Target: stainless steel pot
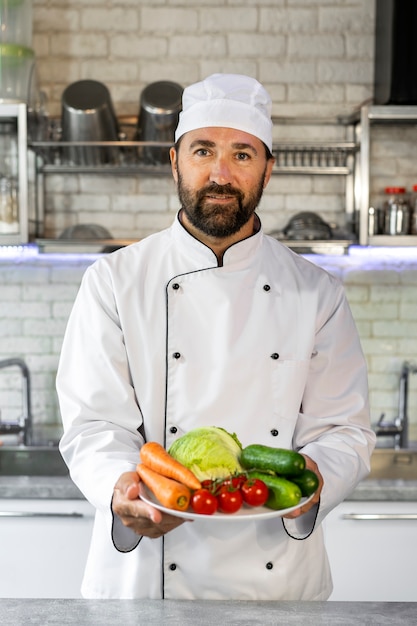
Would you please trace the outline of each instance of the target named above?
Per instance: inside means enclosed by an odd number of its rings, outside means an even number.
[[[140,108],[137,125],[136,140],[147,142],[165,142],[174,143],[174,136],[181,109],[183,88],[179,84],[169,81],[158,81],[148,85],[142,92],[140,102]],[[169,148],[163,147],[144,146],[140,151],[140,156],[145,162],[153,164],[163,164],[169,163]]]
[[[118,140],[118,124],[109,91],[105,85],[95,80],[80,80],[68,86],[64,91],[62,97],[62,140],[69,142],[105,142]],[[117,148],[104,146],[72,146],[64,149],[64,158],[72,164],[81,165],[97,165],[105,163],[116,163],[119,152]]]

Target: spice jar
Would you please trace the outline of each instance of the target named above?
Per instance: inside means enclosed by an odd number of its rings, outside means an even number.
[[[406,193],[406,189],[403,187],[388,187],[384,189],[388,199],[384,202],[384,224],[385,234],[390,235],[405,235],[410,233],[410,205]]]

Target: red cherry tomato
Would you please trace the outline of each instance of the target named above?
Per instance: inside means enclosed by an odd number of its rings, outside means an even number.
[[[191,505],[194,512],[198,514],[206,515],[210,515],[214,514],[217,510],[218,506],[218,502],[216,496],[207,489],[202,488],[194,492],[191,499]]]
[[[231,514],[237,512],[241,507],[243,503],[243,499],[241,491],[239,489],[229,488],[225,486],[221,488],[221,489],[217,497],[218,501],[219,510],[224,513]]]
[[[242,496],[245,503],[251,506],[260,506],[264,505],[268,497],[269,493],[268,488],[263,481],[259,480],[260,479],[248,478],[242,486],[241,489]]]
[[[225,486],[227,487],[231,487],[235,489],[240,489],[242,485],[246,482],[247,479],[245,475],[235,475],[237,476],[232,476],[223,480],[221,487]]]

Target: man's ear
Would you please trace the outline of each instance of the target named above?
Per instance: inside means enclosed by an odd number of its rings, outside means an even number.
[[[176,147],[172,147],[171,146],[170,151],[171,169],[173,177],[176,183],[178,182],[177,160],[177,152],[175,148]]]
[[[275,158],[271,158],[270,160],[269,158],[267,165],[264,180],[264,186],[263,184],[264,190],[267,185],[268,184],[272,174],[273,167],[275,162]]]

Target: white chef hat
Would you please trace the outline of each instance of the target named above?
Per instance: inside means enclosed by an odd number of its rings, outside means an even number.
[[[272,151],[272,143],[271,98],[263,86],[255,79],[248,76],[235,74],[214,74],[201,81],[185,88],[183,94],[183,105],[175,135],[175,142],[186,132],[206,127],[225,127],[240,130],[256,136]]]

